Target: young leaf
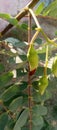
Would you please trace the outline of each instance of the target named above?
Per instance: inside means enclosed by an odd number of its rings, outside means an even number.
[[[30,46],[27,53],[27,57],[29,62],[30,70],[31,71],[32,71],[38,67],[39,58],[35,49],[32,44],[31,46],[30,44]]]
[[[20,128],[24,126],[28,118],[29,113],[28,109],[25,109],[21,114],[16,123],[14,127],[14,130],[20,130],[17,128],[21,127]]]
[[[41,2],[35,11],[35,14],[38,15],[41,13],[44,7],[44,2]]]
[[[16,26],[18,23],[17,19],[8,14],[4,13],[0,13],[0,18],[4,19],[10,23],[11,24]]]
[[[56,18],[57,18],[57,0],[53,1],[49,6],[46,6],[48,7],[43,10],[43,14],[44,16],[48,15],[53,17]]]

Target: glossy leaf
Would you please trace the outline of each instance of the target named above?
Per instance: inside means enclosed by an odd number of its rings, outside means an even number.
[[[6,125],[8,120],[8,116],[7,113],[4,113],[0,115],[0,130],[4,130],[4,129]]]
[[[16,123],[14,127],[14,130],[18,130],[19,127],[23,127],[25,124],[28,118],[29,113],[28,110],[29,109],[25,109],[21,114]]]

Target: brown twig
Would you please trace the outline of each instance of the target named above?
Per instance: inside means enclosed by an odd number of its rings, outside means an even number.
[[[25,9],[28,8],[32,8],[36,5],[39,0],[31,0],[33,1],[29,2],[29,4],[25,6],[23,10],[15,17],[18,21],[24,17],[28,12],[29,11]],[[1,36],[2,36],[9,31],[9,28],[10,30],[13,26],[14,25],[10,24],[1,32]]]

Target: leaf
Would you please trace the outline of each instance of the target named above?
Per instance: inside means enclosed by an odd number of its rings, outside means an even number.
[[[16,123],[14,127],[14,130],[20,130],[17,128],[22,127],[25,125],[25,124],[28,118],[29,113],[28,110],[29,109],[25,109],[21,114]]]
[[[20,82],[18,83],[20,84],[13,85],[8,88],[0,95],[0,99],[1,99],[6,102],[12,98],[20,93],[25,89],[27,88],[28,83],[24,81]]]
[[[25,42],[23,42],[18,39],[11,37],[7,38],[4,40],[8,42],[8,44],[13,44],[11,45],[17,48],[22,48],[27,46]]]
[[[38,38],[34,41],[38,44],[42,44],[42,39],[40,38]]]
[[[8,120],[8,116],[7,113],[4,113],[0,115],[0,130],[4,130],[4,129],[6,125]]]
[[[20,76],[25,76],[27,73],[25,69],[23,68],[19,68],[21,69],[17,69],[17,74],[18,78]]]
[[[57,18],[57,0],[54,1],[47,7],[43,10],[43,15],[46,16],[46,15],[51,16],[55,18]]]
[[[22,130],[21,129],[18,125],[17,129],[15,128],[15,126],[13,130]]]
[[[12,98],[20,92],[18,85],[14,85],[12,86],[7,89],[0,95],[0,99],[1,99],[6,102]]]
[[[55,33],[56,37],[57,35],[57,30]]]
[[[44,7],[44,2],[41,2],[38,6],[36,10],[35,9],[35,14],[38,15],[41,13]]]
[[[6,83],[7,84],[12,80],[13,76],[12,72],[9,72],[1,76],[0,77],[0,88],[4,87],[5,85],[6,87]]]
[[[32,126],[32,130],[41,130],[43,126],[43,124],[37,126],[33,125]]]
[[[54,120],[57,120],[57,108],[56,104],[53,108],[52,115]]]
[[[16,26],[18,24],[18,20],[10,15],[5,13],[0,13],[0,18],[5,19],[7,21],[11,24]]]
[[[44,67],[38,67],[36,72],[35,75],[38,76],[42,76],[44,73]],[[49,75],[51,73],[51,69],[49,68],[47,68],[47,75]]]
[[[9,109],[13,112],[17,111],[18,108],[22,106],[23,101],[23,97],[19,97],[15,99],[11,102],[11,103],[9,107]]]
[[[5,68],[3,64],[1,62],[0,65],[0,73],[6,70],[5,69]]]
[[[32,123],[36,126],[45,124],[44,123],[43,117],[35,115],[33,116],[32,117]]]
[[[38,116],[42,116],[47,114],[47,108],[45,106],[39,105],[35,105],[32,109],[32,114],[34,114]]]
[[[22,23],[20,26],[20,28],[25,29],[23,30],[28,30],[28,25],[26,23]]]
[[[46,90],[46,93],[45,91],[44,95],[41,96],[38,92],[34,92],[33,95],[33,100],[38,103],[41,102],[43,102],[51,98],[52,96],[51,92]]]

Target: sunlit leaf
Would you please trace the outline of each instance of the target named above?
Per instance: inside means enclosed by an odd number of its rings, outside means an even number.
[[[43,15],[46,16],[46,15],[51,16],[55,18],[57,18],[57,0],[54,1],[48,6],[43,10]]]
[[[41,13],[44,7],[44,3],[42,1],[38,6],[36,10],[35,9],[35,14],[38,15]]]
[[[10,15],[11,14],[1,13],[0,14],[0,18],[4,19],[10,23],[11,24],[16,26],[18,24],[18,20]]]

